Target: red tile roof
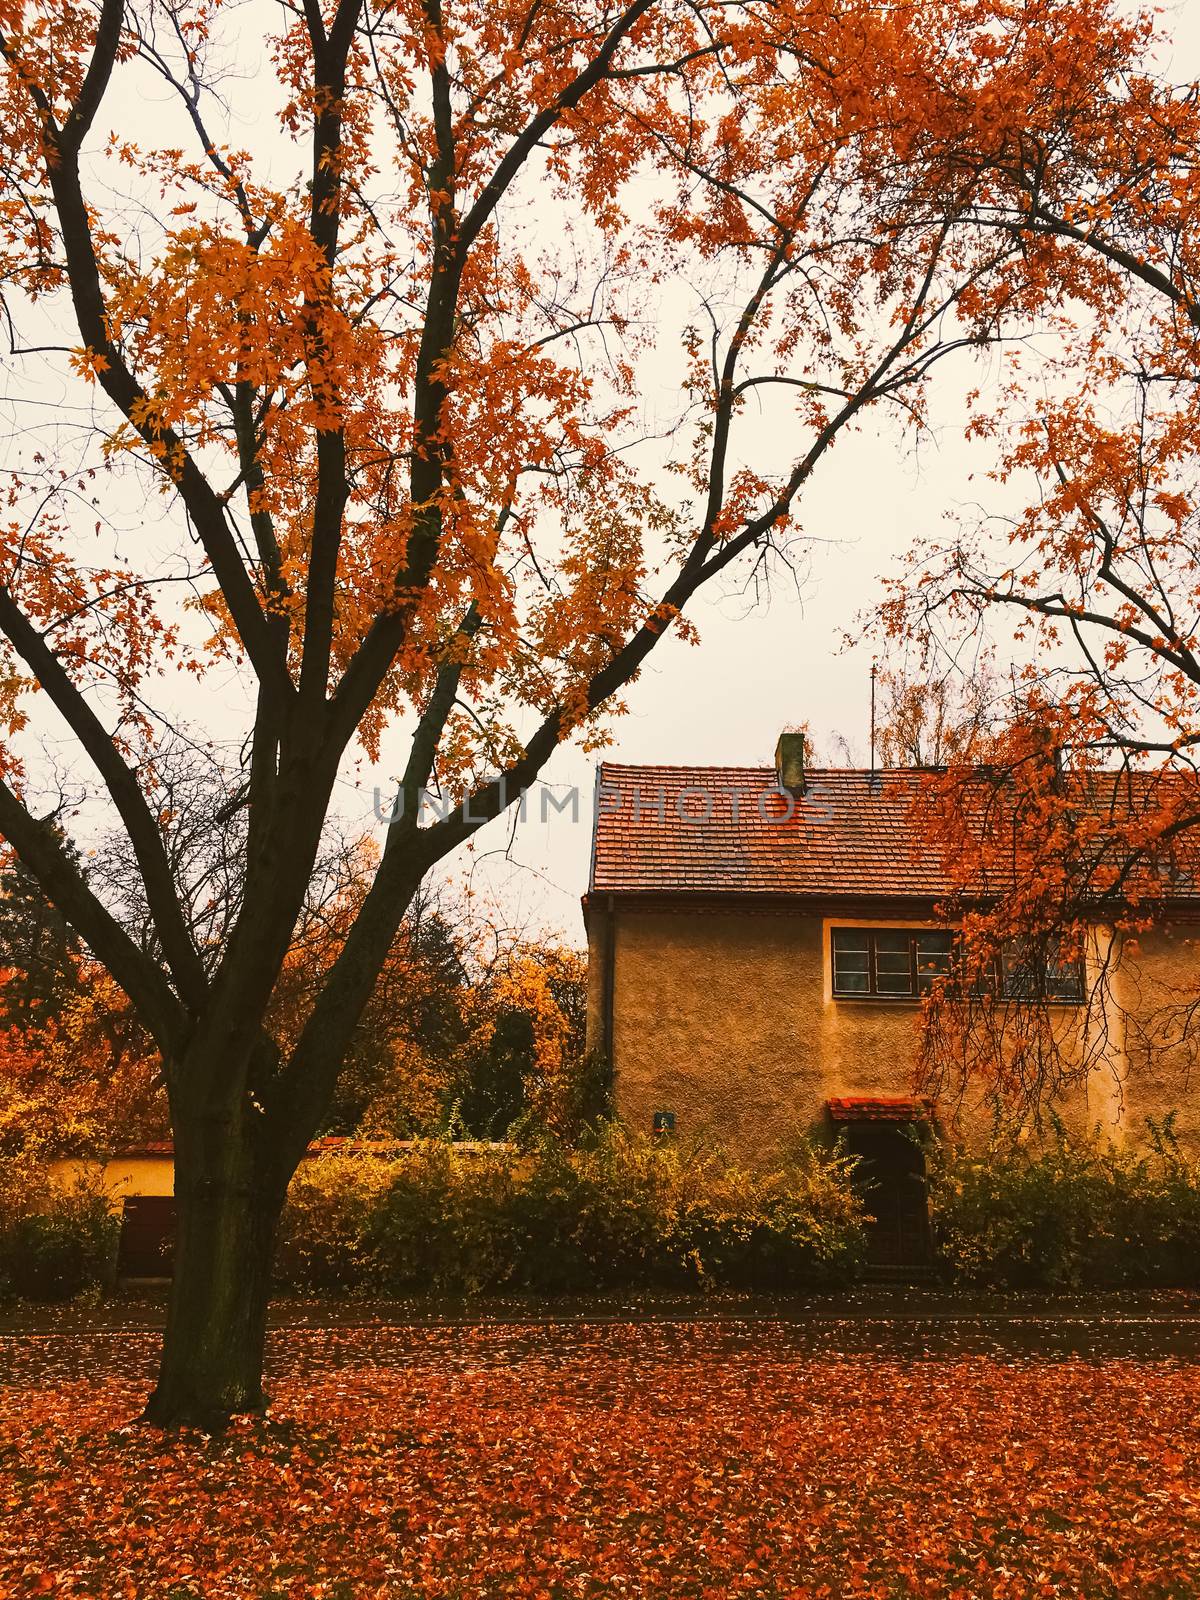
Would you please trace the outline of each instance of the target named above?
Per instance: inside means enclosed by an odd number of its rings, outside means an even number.
[[[596,893],[690,892],[798,896],[938,897],[949,887],[939,861],[921,841],[908,818],[914,791],[912,771],[875,773],[837,769],[811,770],[804,795],[791,802],[778,790],[774,768],[630,766],[605,763],[601,766],[590,891]]]
[[[859,1121],[910,1122],[928,1118],[932,1109],[932,1102],[923,1098],[871,1096],[847,1096],[832,1098],[827,1102],[831,1118],[836,1122]]]
[[[686,767],[601,764],[589,894],[688,895],[937,901],[955,888],[936,847],[928,845],[912,805],[925,775],[916,769],[809,769],[804,794],[795,798],[780,792],[773,767]],[[1200,830],[1194,830],[1189,841],[1188,878],[1170,883],[1170,899],[1194,902],[1200,897]],[[1114,772],[1098,788],[1094,780],[1086,804],[1100,814],[1127,804],[1125,780]],[[1149,775],[1136,784],[1144,798],[1154,795]]]

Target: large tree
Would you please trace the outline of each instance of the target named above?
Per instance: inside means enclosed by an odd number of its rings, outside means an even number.
[[[428,871],[531,784],[562,740],[589,736],[699,589],[796,541],[804,491],[834,442],[874,412],[920,427],[926,382],[938,361],[1020,329],[1044,293],[1017,232],[971,225],[983,166],[958,163],[959,144],[993,117],[995,75],[1068,115],[1135,70],[1148,34],[1093,2],[809,6],[798,0],[566,0],[340,0],[239,7],[202,0],[1,0],[0,105],[6,131],[0,253],[17,419],[0,576],[6,726],[0,832],[130,998],[163,1055],[175,1138],[179,1248],[152,1420],[207,1422],[259,1404],[266,1303],[276,1221],[290,1175],[327,1106],[356,1025],[412,896]],[[294,1038],[276,1035],[269,1020],[340,777],[364,751],[398,772],[398,803],[372,883]],[[227,784],[243,851],[236,916],[209,918],[202,949],[176,874],[156,775],[171,723],[199,708],[245,757]],[[115,905],[36,815],[43,765],[33,730],[70,740],[86,799],[101,791],[130,838],[154,935],[133,937]],[[225,64],[262,38],[269,65],[241,77]],[[463,806],[422,814],[420,794],[431,783]]]

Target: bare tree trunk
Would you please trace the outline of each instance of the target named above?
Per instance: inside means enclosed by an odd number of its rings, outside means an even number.
[[[165,1427],[192,1425],[218,1430],[235,1414],[265,1409],[262,1381],[266,1324],[279,1223],[290,1180],[328,1106],[347,1048],[418,878],[392,894],[379,938],[350,969],[353,977],[331,997],[323,992],[314,1011],[324,1026],[305,1030],[304,1045],[284,1064],[263,1034],[214,1009],[193,1057],[180,1063],[170,1080],[178,1222],[174,1273],[157,1384],[143,1412],[143,1420]]]
[[[223,1427],[234,1413],[263,1411],[266,1403],[262,1382],[266,1323],[276,1238],[288,1179],[272,1161],[267,1171],[255,1148],[265,1130],[245,1127],[251,1113],[237,1111],[192,1127],[187,1117],[175,1121],[175,1186],[178,1220],[174,1273],[157,1384],[143,1412],[144,1420],[162,1426],[195,1425],[211,1431]]]

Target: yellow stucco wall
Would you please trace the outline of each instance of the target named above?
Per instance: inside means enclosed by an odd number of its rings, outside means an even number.
[[[1189,923],[1143,935],[1125,953],[1111,985],[1121,1018],[1124,1065],[1121,1123],[1130,1138],[1142,1139],[1148,1119],[1160,1123],[1170,1113],[1174,1113],[1176,1131],[1184,1144],[1200,1151],[1200,925]]]
[[[173,1194],[173,1162],[168,1156],[127,1156],[100,1163],[69,1158],[53,1162],[51,1172],[57,1181],[67,1184],[82,1172],[95,1173],[98,1169],[105,1189],[109,1195],[114,1209],[119,1210],[126,1196],[169,1196]]]
[[[120,1156],[101,1162],[79,1158],[63,1158],[50,1163],[50,1173],[55,1180],[66,1185],[79,1176],[99,1177],[114,1209],[119,1211],[126,1196],[168,1197],[174,1194],[173,1162],[170,1156],[158,1154]],[[484,1154],[509,1148],[505,1145],[468,1141],[454,1147],[460,1155]],[[337,1149],[311,1152],[307,1159],[319,1160],[337,1155]],[[395,1146],[380,1147],[380,1153],[401,1152],[410,1147],[399,1141]],[[346,1140],[347,1155],[368,1148]]]
[[[837,1095],[911,1093],[920,1013],[916,1004],[834,999],[831,992],[830,929],[836,925],[870,926],[870,918],[824,918],[792,911],[693,913],[617,909],[614,999],[614,1091],[618,1111],[633,1127],[648,1131],[655,1110],[674,1111],[681,1140],[717,1143],[745,1157],[767,1154],[795,1135],[827,1129],[825,1101]],[[1151,1069],[1127,1052],[1124,1019],[1114,1016],[1107,1046],[1107,1067],[1061,1102],[1057,1110],[1075,1131],[1099,1124],[1115,1136],[1144,1131],[1145,1117],[1181,1107],[1180,1129],[1200,1145],[1200,1077],[1190,1093],[1178,1070]],[[1139,992],[1195,977],[1196,947],[1175,934],[1146,944],[1139,954]],[[982,1084],[976,1084],[954,1110],[941,1113],[967,1141],[985,1137],[993,1122]],[[591,1038],[602,1038],[604,916],[591,918],[592,980],[589,1001]],[[1070,1041],[1082,1015],[1079,1007],[1054,1007],[1056,1031]],[[1118,980],[1124,1000],[1132,1000],[1132,969],[1125,966]],[[890,927],[929,925],[890,917],[874,925]]]

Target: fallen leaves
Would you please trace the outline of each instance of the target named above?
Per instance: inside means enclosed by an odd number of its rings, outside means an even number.
[[[967,1357],[916,1359],[814,1352],[790,1342],[786,1324],[650,1324],[335,1330],[278,1335],[270,1418],[236,1424],[224,1437],[170,1436],[128,1424],[143,1395],[154,1335],[108,1336],[87,1348],[91,1375],[44,1382],[31,1365],[0,1389],[0,1594],[184,1600],[509,1596],[860,1597],[1188,1596],[1200,1593],[1192,1557],[1200,1531],[1198,1369],[1172,1361]]]

